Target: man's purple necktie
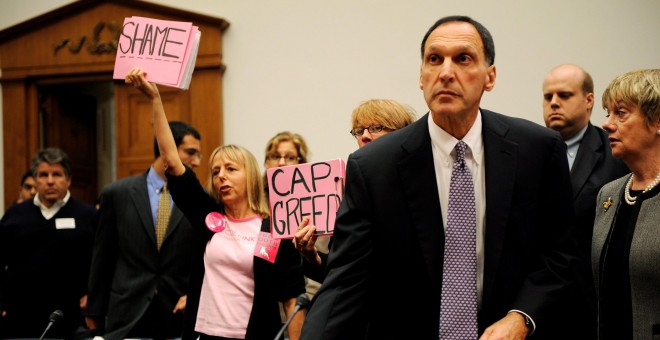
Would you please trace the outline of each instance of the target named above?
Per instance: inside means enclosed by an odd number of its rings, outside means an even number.
[[[464,141],[459,141],[455,147],[456,159],[452,171],[448,202],[447,229],[445,240],[443,276],[440,317],[439,340],[478,339],[477,322],[476,233],[476,216],[474,187],[471,174],[465,160],[465,154],[467,147]]]

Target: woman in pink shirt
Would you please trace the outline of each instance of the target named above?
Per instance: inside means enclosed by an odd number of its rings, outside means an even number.
[[[282,325],[279,309],[279,301],[284,305],[287,318],[293,314],[297,297],[306,291],[300,257],[291,242],[276,242],[269,238],[269,211],[264,196],[263,184],[256,158],[247,150],[237,145],[225,145],[217,148],[212,152],[209,162],[209,177],[206,189],[202,186],[193,172],[181,163],[167,120],[157,87],[145,79],[146,75],[141,69],[137,68],[130,71],[126,78],[126,82],[138,88],[152,101],[155,131],[159,147],[167,168],[168,188],[177,206],[198,232],[188,295],[183,339],[266,339],[273,339]],[[304,313],[298,313],[288,327],[289,339],[298,339],[304,318]],[[207,224],[207,216],[218,216],[211,225]]]

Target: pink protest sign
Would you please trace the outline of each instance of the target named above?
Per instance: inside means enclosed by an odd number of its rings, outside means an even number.
[[[299,224],[303,217],[309,216],[311,224],[316,226],[316,235],[332,234],[339,205],[343,198],[343,192],[345,177],[345,164],[343,160],[337,159],[327,161],[287,166],[268,169],[266,174],[269,188],[269,200],[271,216],[271,233],[274,238],[293,238]]]
[[[134,16],[125,19],[119,40],[113,78],[122,80],[133,67],[141,67],[147,74],[147,80],[159,84],[186,89],[189,85],[196,58],[201,33],[199,31],[197,26],[193,26],[191,22],[182,22],[162,20]]]
[[[275,263],[281,239],[274,239],[270,233],[264,232],[260,232],[255,247],[253,254],[255,256],[266,260],[272,263]]]

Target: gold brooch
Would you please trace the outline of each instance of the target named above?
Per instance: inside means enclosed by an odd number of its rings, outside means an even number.
[[[604,209],[605,213],[608,210],[613,203],[613,202],[611,198],[612,197],[608,197],[606,201],[602,203],[602,205]]]

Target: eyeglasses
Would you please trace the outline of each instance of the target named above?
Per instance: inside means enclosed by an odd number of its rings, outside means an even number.
[[[268,154],[266,157],[267,161],[278,162],[281,160],[279,159],[284,159],[286,164],[290,165],[295,164],[296,164],[300,161],[300,157],[290,154],[285,155],[273,154]]]
[[[202,159],[202,155],[200,151],[192,148],[182,150],[189,156],[192,157],[196,157],[201,160]]]
[[[380,125],[374,125],[364,128],[357,128],[353,129],[350,131],[351,135],[357,139],[358,138],[363,135],[364,131],[366,130],[371,134],[379,133],[385,129],[390,130],[392,130],[384,126]]]
[[[35,188],[36,188],[36,186],[31,184],[27,184],[27,183],[22,185],[22,188],[26,190],[31,190]]]

